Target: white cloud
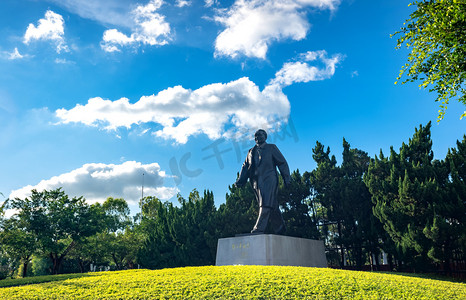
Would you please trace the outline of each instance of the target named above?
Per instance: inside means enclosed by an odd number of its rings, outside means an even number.
[[[55,63],[60,64],[68,65],[72,65],[76,64],[76,62],[65,59],[60,58],[56,58],[55,61]]]
[[[104,32],[103,39],[104,43],[101,44],[101,47],[107,52],[111,52],[120,51],[118,47],[119,46],[124,46],[129,45],[133,43],[135,43],[135,39],[133,37],[129,37],[115,29],[109,29],[111,30],[107,30]]]
[[[24,56],[20,54],[17,48],[16,47],[12,53],[9,53],[8,59],[11,60],[20,59],[24,58]]]
[[[83,18],[93,20],[107,25],[120,26],[130,28],[133,24],[132,20],[129,15],[130,8],[134,0],[110,0],[100,1],[78,0],[47,0]]]
[[[296,0],[297,3],[304,6],[309,6],[316,7],[322,9],[326,9],[335,10],[341,1],[339,0]]]
[[[11,60],[20,60],[32,57],[31,55],[25,54],[21,54],[16,46],[12,51],[4,51],[0,50],[0,59]]]
[[[72,197],[84,196],[89,202],[101,202],[105,201],[107,197],[123,198],[130,203],[135,204],[140,199],[142,182],[144,172],[144,196],[156,196],[163,200],[171,199],[179,190],[175,187],[169,187],[163,186],[164,180],[167,176],[157,163],[148,164],[132,161],[128,161],[118,165],[97,163],[86,164],[81,167],[70,172],[55,176],[47,180],[43,180],[35,186],[29,185],[17,190],[12,191],[8,198],[23,198],[28,197],[33,189],[40,191],[54,189],[62,187],[66,194]]]
[[[230,136],[240,130],[254,129],[270,123],[271,119],[278,120],[287,120],[289,113],[290,107],[287,97],[277,87],[267,87],[262,91],[251,81],[246,77],[224,84],[220,83],[210,84],[193,91],[177,86],[162,91],[155,95],[141,97],[136,103],[132,104],[125,98],[113,101],[96,98],[89,99],[86,105],[77,105],[70,110],[60,109],[56,111],[57,117],[61,119],[61,123],[69,123],[74,122],[92,126],[104,126],[105,129],[112,130],[122,127],[129,128],[134,125],[152,122],[159,124],[162,128],[155,131],[153,135],[166,139],[173,139],[179,143],[187,143],[188,137],[203,133],[212,139]],[[233,128],[226,129],[230,124],[234,124]]]
[[[163,4],[163,0],[151,0],[146,6],[138,5],[132,12],[132,17],[135,25],[130,37],[116,29],[110,29],[104,32],[101,46],[105,51],[110,52],[119,51],[121,47],[128,46],[137,46],[141,44],[154,46],[155,45],[164,45],[168,43],[171,30],[169,23],[165,22],[165,17],[156,12],[161,6]]]
[[[279,41],[287,39],[297,40],[301,40],[305,38],[310,27],[304,9],[308,7],[334,10],[341,0],[270,0],[266,1],[260,0],[237,0],[229,10],[219,10],[215,20],[227,27],[217,37],[215,44],[215,56],[228,56],[234,58],[241,54],[251,57],[265,59],[270,44],[275,41]]]
[[[327,53],[324,49],[319,51],[310,51],[301,55],[301,59],[305,61],[289,62],[285,63],[283,67],[276,73],[275,78],[271,81],[270,85],[278,85],[282,87],[288,86],[294,83],[324,80],[330,78],[334,75],[336,66],[344,57],[338,53],[330,58],[327,57]],[[315,66],[311,66],[306,62],[313,62],[318,60],[324,64],[324,68],[319,68]]]
[[[192,2],[191,1],[181,0],[177,0],[175,5],[178,7],[183,8],[181,7],[187,6],[191,6],[192,4]]]
[[[217,3],[217,0],[207,0],[203,1],[205,2],[205,7],[210,7]]]
[[[157,124],[154,128],[153,135],[165,139],[172,139],[179,143],[186,143],[189,137],[204,133],[211,139],[216,139],[222,137],[231,138],[261,128],[272,130],[287,122],[290,111],[290,104],[286,95],[282,92],[282,88],[296,82],[307,82],[329,78],[335,73],[335,65],[342,59],[338,54],[328,59],[325,51],[303,53],[300,57],[301,60],[323,64],[323,68],[311,66],[304,62],[287,63],[282,68],[264,89],[260,91],[258,86],[248,78],[244,77],[228,83],[216,83],[207,85],[195,90],[186,89],[181,86],[176,86],[160,91],[157,95],[143,96],[135,103],[130,103],[129,99],[123,98],[115,101],[107,100],[98,97],[89,99],[87,104],[83,105],[78,104],[73,109],[59,109],[55,112],[61,123],[80,123],[90,126],[102,127],[108,130],[113,130],[151,123]]]
[[[38,40],[51,41],[55,43],[56,47],[56,51],[59,53],[62,51],[68,51],[68,48],[65,42],[64,37],[64,21],[61,15],[57,14],[50,10],[45,13],[45,18],[38,21],[38,27],[31,23],[28,27],[24,36],[24,43],[27,44],[34,40]]]

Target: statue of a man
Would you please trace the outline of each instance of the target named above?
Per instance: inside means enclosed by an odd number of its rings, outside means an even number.
[[[285,226],[283,218],[280,211],[277,197],[278,191],[278,176],[276,168],[278,168],[286,186],[290,186],[291,178],[289,168],[285,159],[277,147],[273,144],[266,144],[267,134],[264,130],[260,129],[255,134],[255,139],[256,145],[250,149],[247,156],[235,185],[239,187],[244,186],[249,178],[255,194],[256,199],[259,205],[259,214],[255,225],[251,232],[253,234],[260,234],[264,233],[270,219],[274,234],[284,234],[285,230]]]

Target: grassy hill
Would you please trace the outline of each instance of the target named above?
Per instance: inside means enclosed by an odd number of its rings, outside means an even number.
[[[265,266],[229,266],[221,267],[208,266],[153,270],[140,270],[49,276],[0,281],[0,299],[171,299],[175,298],[182,299],[192,298],[211,299],[343,299],[466,299],[466,284],[462,283],[383,273],[376,273],[314,268]]]

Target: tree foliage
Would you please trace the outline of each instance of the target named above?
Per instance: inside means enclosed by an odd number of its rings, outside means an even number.
[[[283,212],[283,216],[286,227],[286,235],[304,238],[319,239],[319,234],[315,220],[311,216],[310,200],[311,192],[311,185],[308,173],[301,175],[298,169],[291,174],[291,181],[289,187],[285,187],[282,177],[278,177],[280,181],[278,199]]]
[[[429,268],[429,262],[443,262],[445,270],[449,269],[450,261],[455,250],[464,251],[464,238],[466,230],[465,223],[465,203],[466,199],[464,175],[464,165],[466,160],[465,141],[457,143],[459,149],[451,149],[448,153],[446,159],[441,161],[433,159],[432,144],[430,131],[431,123],[426,126],[420,126],[415,132],[408,144],[403,143],[398,154],[392,147],[390,151],[390,157],[385,157],[382,153],[371,162],[365,181],[368,186],[375,204],[374,215],[384,224],[384,228],[395,244],[398,258],[417,270]]]
[[[343,138],[343,162],[339,167],[334,155],[330,156],[330,149],[317,142],[313,152],[313,157],[317,164],[317,168],[311,172],[310,180],[315,192],[315,197],[323,208],[323,213],[320,221],[322,235],[328,246],[334,249],[338,246],[340,255],[340,265],[343,266],[345,262],[345,255],[350,256],[356,267],[361,268],[365,261],[366,254],[378,254],[378,237],[381,230],[377,220],[372,217],[372,209],[371,196],[362,178],[367,171],[370,159],[367,153],[355,148],[351,148],[349,143]]]
[[[7,207],[18,211],[12,218],[20,223],[23,231],[32,236],[37,237],[38,249],[43,255],[47,255],[51,260],[53,266],[52,273],[56,274],[60,271],[60,266],[64,258],[74,246],[85,238],[94,234],[99,231],[100,221],[100,217],[95,207],[89,206],[82,197],[76,198],[70,198],[60,189],[48,191],[46,190],[40,192],[33,190],[31,196],[24,199],[16,198],[7,200]]]
[[[130,210],[126,201],[121,198],[116,198],[108,197],[105,202],[101,204],[97,203],[92,206],[99,217],[99,231],[95,234],[85,238],[75,245],[70,254],[71,258],[76,260],[79,265],[81,273],[89,269],[90,265],[108,266],[112,262],[115,269],[119,270],[134,267],[136,258],[135,253],[139,247],[140,241],[140,236],[133,227],[132,221],[130,217]]]
[[[22,220],[18,218],[3,219],[0,225],[0,244],[3,250],[13,263],[17,263],[22,264],[22,277],[27,277],[28,266],[31,260],[32,256],[37,250],[38,242],[37,235],[33,232],[27,230],[26,223]]]
[[[438,183],[433,164],[432,142],[430,138],[430,123],[425,127],[421,126],[407,144],[403,143],[398,154],[391,146],[390,157],[385,157],[382,152],[371,164],[367,175],[365,179],[375,204],[374,215],[384,224],[384,228],[395,243],[401,259],[413,265],[419,266],[426,265],[428,238],[422,233],[432,213],[432,204],[438,196]]]
[[[393,35],[400,36],[397,41],[397,49],[404,45],[411,50],[407,62],[402,68],[398,80],[406,76],[405,82],[421,81],[420,87],[426,88],[431,86],[430,90],[437,93],[436,101],[440,102],[439,121],[443,118],[450,100],[455,98],[461,103],[466,104],[465,82],[466,78],[466,3],[461,0],[424,0],[422,1],[415,1],[410,5],[416,5],[416,9],[400,30]],[[460,117],[466,116],[466,110]]]
[[[202,198],[197,190],[193,190],[187,200],[178,194],[179,208],[168,202],[163,203],[155,197],[146,197],[141,202],[142,216],[140,225],[142,233],[145,237],[142,245],[138,252],[138,262],[145,267],[152,268],[203,265],[211,265],[215,263],[216,246],[218,238],[218,227],[215,223],[217,211],[214,204],[213,192],[205,191]]]
[[[258,212],[258,207],[253,190],[250,184],[247,184],[242,187],[238,187],[234,185],[229,186],[229,191],[226,195],[225,203],[220,205],[218,210],[220,231],[221,231],[221,237],[230,237],[236,234],[249,233],[255,224]]]

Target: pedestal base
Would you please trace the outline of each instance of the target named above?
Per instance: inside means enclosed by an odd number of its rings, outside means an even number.
[[[327,267],[324,244],[323,241],[268,234],[263,234],[259,235],[250,235],[219,239],[218,243],[216,261],[216,266],[227,265],[268,265],[291,266],[320,267]]]

